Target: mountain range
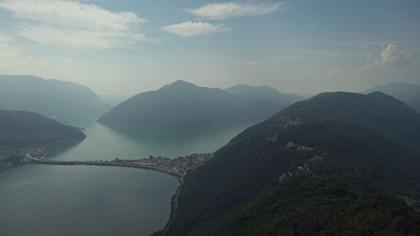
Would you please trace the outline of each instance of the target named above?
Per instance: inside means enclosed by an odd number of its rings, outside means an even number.
[[[393,235],[420,235],[420,216],[418,207],[420,200],[420,153],[418,149],[420,145],[420,114],[403,103],[390,96],[377,92],[365,95],[353,93],[335,92],[321,94],[307,100],[295,103],[261,123],[247,129],[215,153],[213,158],[204,165],[187,175],[176,197],[176,210],[166,228],[155,235],[187,236],[192,235],[242,235]]]
[[[35,112],[67,124],[77,125],[81,125],[87,122],[94,121],[101,115],[110,109],[110,106],[104,102],[90,89],[82,85],[56,80],[45,80],[41,78],[33,76],[0,75],[0,109],[17,111],[18,110]]]
[[[191,128],[223,124],[251,123],[260,121],[270,116],[291,103],[300,99],[297,95],[290,95],[282,94],[276,90],[268,87],[254,87],[246,85],[235,86],[224,90],[216,88],[199,87],[191,83],[183,81],[177,81],[173,83],[165,86],[158,90],[141,93],[123,102],[107,113],[100,118],[99,122],[110,126],[135,128],[144,127]]]
[[[109,126],[134,129],[155,127],[181,130],[189,128],[208,127],[221,124],[258,123],[245,130],[216,152],[213,158],[184,177],[182,183],[173,200],[173,213],[167,227],[154,235],[165,236],[180,236],[213,235],[217,236],[328,235],[420,235],[420,131],[420,117],[419,108],[420,89],[417,85],[395,84],[377,87],[363,94],[344,92],[333,92],[323,93],[306,100],[294,94],[283,94],[275,89],[265,86],[236,85],[226,89],[200,87],[186,81],[176,81],[157,90],[138,94],[119,104],[113,109],[100,117],[98,121]],[[27,76],[0,76],[0,110],[0,135],[0,167],[14,166],[21,160],[28,149],[57,142],[82,139],[86,136],[79,129],[59,123],[77,123],[95,119],[110,107],[91,90],[76,84]]]

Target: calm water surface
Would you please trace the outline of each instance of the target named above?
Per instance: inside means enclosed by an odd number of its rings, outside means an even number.
[[[164,226],[169,217],[170,209],[170,198],[175,192],[178,184],[175,178],[161,173],[150,171],[126,168],[73,166],[44,166],[29,165],[0,172],[0,236],[54,236],[58,235],[67,236],[105,236],[117,235],[128,236],[132,235],[141,236],[146,236]],[[88,160],[124,158],[133,159],[156,155],[175,157],[195,152],[214,152],[247,126],[197,130],[193,132],[139,131],[128,134],[120,131],[112,130],[99,124],[92,124],[84,130],[88,136],[85,140],[69,148],[60,147],[53,151],[49,158],[57,160]]]

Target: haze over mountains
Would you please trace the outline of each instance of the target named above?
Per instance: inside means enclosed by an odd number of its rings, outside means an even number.
[[[420,0],[198,0],[0,0],[0,236],[420,236],[420,65]]]
[[[375,91],[380,91],[390,95],[404,102],[408,105],[420,112],[420,85],[416,84],[400,83],[393,83],[387,85],[377,86],[373,89],[367,91],[366,93],[369,93]]]
[[[224,91],[229,93],[246,99],[253,100],[257,100],[267,102],[271,102],[280,106],[281,107],[285,107],[293,103],[302,99],[303,98],[295,94],[285,94],[281,93],[277,90],[268,86],[253,86],[245,84],[238,84],[240,85],[235,85],[224,90]]]
[[[420,113],[414,109],[419,94],[416,86],[399,84],[380,87],[367,94],[340,92],[323,93],[306,100],[292,94],[283,94],[267,86],[255,87],[247,85],[238,85],[225,89],[200,87],[186,81],[177,81],[158,90],[141,93],[130,98],[99,118],[99,122],[110,126],[134,129],[140,128],[189,129],[223,124],[254,123],[264,121],[245,130],[223,147],[214,153],[214,157],[201,167],[191,172],[182,180],[173,217],[165,229],[155,234],[163,236],[176,236],[215,235],[219,236],[288,235],[338,235],[346,233],[357,235],[420,235],[420,182]],[[0,111],[0,166],[9,167],[16,165],[28,149],[59,141],[80,140],[86,136],[81,131],[39,114],[29,111],[34,110],[67,123],[94,119],[109,107],[89,89],[82,86],[54,80],[45,80],[34,77],[18,77],[0,76],[0,96],[5,98],[0,103],[0,107],[6,107],[11,110],[29,110],[25,111]]]
[[[177,210],[174,218],[160,235],[317,235],[338,235],[342,234],[363,235],[420,235],[420,215],[414,211],[416,200],[420,199],[420,154],[418,149],[420,142],[420,114],[394,98],[378,92],[366,95],[339,92],[321,94],[310,99],[296,103],[263,122],[246,130],[221,149],[216,152],[213,159],[186,177],[178,198]]]
[[[111,108],[110,106],[98,98],[98,97],[91,89],[77,84],[55,80],[45,80],[41,78],[33,76],[22,76],[0,75],[0,109],[17,111],[32,111],[57,120],[63,123],[75,125],[80,125],[85,123],[95,121],[101,115]]]
[[[120,127],[156,127],[179,128],[189,128],[224,124],[247,123],[260,121],[268,117],[291,103],[300,99],[297,95],[288,95],[282,94],[276,90],[268,87],[254,87],[246,85],[235,86],[225,90],[215,88],[199,87],[191,83],[183,81],[177,81],[169,85],[167,85],[156,91],[141,93],[120,104],[99,119],[100,122],[111,126]]]

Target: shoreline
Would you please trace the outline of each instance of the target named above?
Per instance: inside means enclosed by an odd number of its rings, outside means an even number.
[[[158,236],[162,235],[168,231],[169,227],[173,221],[174,217],[175,218],[178,207],[178,199],[182,189],[183,185],[183,183],[181,183],[177,189],[175,193],[171,198],[171,203],[170,201],[171,209],[170,216],[168,221],[163,228],[156,232],[151,235],[154,236]]]
[[[156,236],[164,234],[168,229],[177,213],[178,205],[178,199],[182,190],[185,176],[191,171],[202,165],[213,157],[213,154],[208,153],[206,154],[192,154],[172,159],[160,157],[155,157],[151,156],[148,158],[136,160],[124,160],[116,159],[111,161],[109,160],[101,161],[103,160],[95,161],[59,161],[45,159],[47,154],[42,155],[42,159],[33,158],[30,154],[31,149],[19,165],[35,164],[36,165],[53,165],[72,166],[79,165],[105,167],[118,167],[142,169],[154,171],[166,174],[176,178],[179,184],[177,189],[170,201],[170,214],[167,222],[163,228],[159,229],[151,234],[152,235]]]

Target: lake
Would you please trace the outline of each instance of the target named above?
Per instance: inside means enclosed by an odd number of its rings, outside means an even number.
[[[20,236],[24,235],[39,236],[75,236],[98,236],[125,235],[148,236],[153,232],[162,228],[168,220],[170,212],[170,199],[178,187],[178,183],[175,178],[158,172],[127,168],[107,167],[26,165],[18,168],[0,171],[0,236]],[[236,127],[225,127],[201,129],[196,129],[192,132],[156,130],[128,132],[113,130],[97,123],[85,127],[87,138],[81,142],[70,147],[55,147],[51,152],[48,158],[58,160],[111,160],[116,158],[125,159],[133,159],[144,158],[150,155],[175,158],[185,154],[213,152],[225,144],[248,125],[240,125]]]

